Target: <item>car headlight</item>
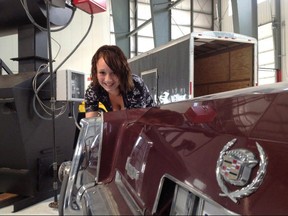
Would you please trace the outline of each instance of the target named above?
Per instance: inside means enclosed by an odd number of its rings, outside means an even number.
[[[81,199],[84,192],[89,188],[94,186],[98,182],[98,178],[100,165],[100,160],[102,143],[103,123],[103,115],[97,117],[91,118],[85,118],[80,121],[81,128],[78,139],[72,162],[65,162],[60,166],[58,174],[59,179],[63,181],[60,193],[59,206],[59,211],[61,214],[65,214],[69,215],[74,214],[79,214],[81,210]]]

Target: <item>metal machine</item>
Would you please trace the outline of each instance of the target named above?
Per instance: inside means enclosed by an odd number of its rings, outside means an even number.
[[[10,57],[19,63],[19,72],[14,74],[1,59],[1,53],[0,54],[0,154],[0,193],[11,193],[19,195],[17,199],[14,203],[14,212],[51,196],[59,187],[55,186],[55,180],[53,170],[55,170],[55,164],[71,159],[73,152],[76,127],[69,108],[63,110],[61,114],[52,121],[42,117],[45,113],[35,101],[35,92],[31,84],[40,85],[49,75],[48,71],[37,78],[37,84],[34,83],[37,69],[43,64],[48,64],[49,60],[47,40],[50,38],[47,32],[47,26],[60,29],[68,26],[78,5],[66,0],[0,0],[0,36],[7,36],[13,34],[18,34],[18,57],[12,56]],[[54,92],[52,83],[55,81],[45,81],[44,87],[39,90],[38,95],[46,106],[50,105],[51,96]],[[81,9],[88,13],[98,12],[90,1],[82,1]],[[65,102],[56,102],[56,106],[60,106]],[[87,6],[95,9],[86,11]],[[46,7],[48,1],[49,1],[49,12]],[[5,52],[2,47],[1,52]],[[0,208],[4,206],[0,203]]]

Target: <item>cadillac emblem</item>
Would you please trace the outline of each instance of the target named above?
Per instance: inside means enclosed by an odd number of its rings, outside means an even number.
[[[265,153],[260,145],[256,141],[256,144],[259,154],[260,161],[257,160],[254,154],[250,151],[246,149],[238,149],[228,150],[236,143],[237,139],[233,139],[226,144],[221,151],[217,162],[216,173],[217,182],[223,193],[219,194],[221,196],[226,196],[236,203],[239,201],[237,199],[245,197],[249,195],[257,190],[261,184],[265,175],[268,161]],[[255,178],[250,182],[251,171],[259,162],[259,167]],[[224,182],[237,186],[242,187],[235,191],[230,192]]]

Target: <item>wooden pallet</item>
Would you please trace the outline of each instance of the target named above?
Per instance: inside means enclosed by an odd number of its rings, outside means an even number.
[[[0,208],[10,205],[16,200],[19,198],[17,194],[7,193],[1,193],[0,196]]]
[[[14,198],[18,196],[17,194],[7,193],[4,193],[0,194],[0,202],[8,199]]]

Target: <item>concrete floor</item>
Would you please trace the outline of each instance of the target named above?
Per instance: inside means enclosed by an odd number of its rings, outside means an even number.
[[[6,207],[0,208],[0,215],[59,215],[58,213],[58,209],[49,207],[49,204],[53,202],[54,201],[54,197],[52,197],[36,204],[30,206],[24,209],[20,210],[16,212],[13,212],[13,205],[8,206]]]

